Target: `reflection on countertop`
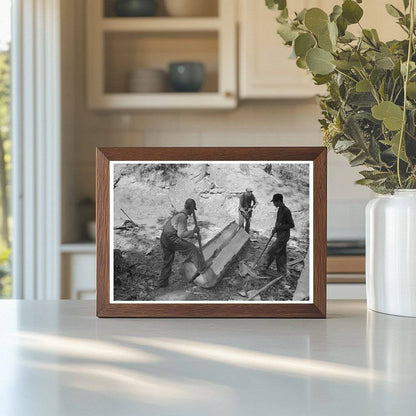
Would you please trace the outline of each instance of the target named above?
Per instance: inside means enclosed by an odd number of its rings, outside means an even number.
[[[364,301],[329,301],[327,320],[288,319],[96,319],[95,303],[86,301],[0,301],[1,366],[0,391],[5,394],[0,403],[0,415],[16,416],[23,414],[39,415],[120,414],[124,416],[142,414],[173,415],[210,415],[214,414],[235,415],[269,414],[298,415],[413,415],[416,404],[414,389],[416,378],[416,320],[380,314],[367,310]]]

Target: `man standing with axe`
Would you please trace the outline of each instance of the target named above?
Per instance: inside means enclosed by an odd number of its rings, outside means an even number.
[[[196,202],[192,199],[187,199],[184,206],[184,210],[175,214],[165,223],[160,240],[163,252],[163,265],[158,284],[158,287],[166,287],[169,283],[169,278],[171,274],[173,262],[175,257],[175,252],[178,252],[185,256],[190,258],[195,265],[199,273],[203,273],[206,267],[202,252],[192,243],[186,239],[198,238],[199,234],[199,229],[196,224],[192,230],[188,230],[187,225],[188,216],[194,215],[196,209]]]
[[[244,227],[246,232],[249,233],[252,213],[257,204],[256,198],[253,194],[253,190],[251,188],[247,188],[245,192],[240,195],[239,202],[239,227],[242,228]]]
[[[276,235],[276,240],[268,250],[266,256],[263,266],[259,271],[262,272],[266,271],[275,259],[278,274],[285,275],[287,274],[287,256],[286,249],[287,243],[290,237],[290,229],[295,227],[290,209],[283,203],[283,194],[274,194],[271,202],[272,202],[277,209],[276,222],[271,234]]]

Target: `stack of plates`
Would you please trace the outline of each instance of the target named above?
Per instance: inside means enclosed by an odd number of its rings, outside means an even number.
[[[166,72],[162,70],[158,69],[143,68],[139,68],[134,70],[129,73],[128,82],[128,91],[134,93],[158,93],[165,92],[167,87],[167,79]]]

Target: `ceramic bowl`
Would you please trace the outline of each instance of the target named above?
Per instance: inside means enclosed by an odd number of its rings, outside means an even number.
[[[148,17],[157,15],[158,4],[158,0],[117,0],[115,4],[115,12],[116,16],[123,17]]]
[[[205,78],[205,68],[203,63],[197,62],[174,62],[169,65],[169,80],[172,87],[176,92],[198,92],[201,88],[204,82]]]
[[[139,68],[134,70],[129,73],[128,82],[128,91],[134,93],[159,93],[167,91],[167,76],[165,71],[159,69],[143,68]]]

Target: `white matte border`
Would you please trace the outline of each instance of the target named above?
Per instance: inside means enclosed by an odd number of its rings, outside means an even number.
[[[147,304],[151,303],[162,304],[175,304],[179,303],[190,304],[247,304],[249,301],[181,301],[177,300],[169,301],[114,301],[114,257],[113,253],[114,249],[114,211],[113,207],[114,193],[114,166],[118,164],[199,164],[238,164],[242,163],[249,164],[304,164],[309,165],[309,301],[250,301],[249,304],[313,304],[314,290],[313,292],[314,285],[313,266],[314,256],[313,235],[314,231],[313,212],[314,208],[313,201],[313,184],[313,161],[252,161],[216,161],[212,160],[206,161],[202,160],[194,161],[149,161],[111,161],[109,166],[110,172],[109,184],[110,190],[110,228],[109,233],[110,237],[109,246],[109,261],[110,299],[110,304]]]

